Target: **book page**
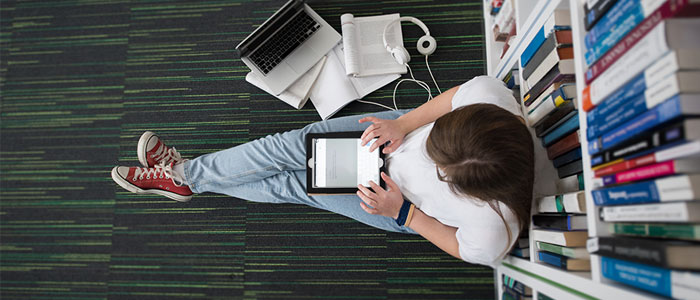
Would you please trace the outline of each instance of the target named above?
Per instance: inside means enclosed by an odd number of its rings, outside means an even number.
[[[344,53],[335,49],[342,49],[342,44],[338,44],[335,48],[328,53],[326,62],[316,82],[311,89],[310,99],[323,120],[327,119],[349,103],[359,98],[357,93],[345,71],[344,64],[340,61],[344,61]]]
[[[347,13],[342,15],[341,16],[341,23],[342,37],[344,48],[344,57],[346,72],[347,75],[355,75],[359,74],[359,42],[356,27],[354,23],[354,15]]]
[[[312,86],[318,77],[327,58],[324,55],[319,62],[303,75],[288,88],[279,95],[275,96],[276,97],[284,102],[297,109],[301,109],[305,104],[309,98],[310,93]],[[246,81],[268,93],[274,95],[260,76],[250,71],[246,76]]]
[[[367,17],[354,17],[354,24],[357,37],[358,45],[350,45],[353,49],[351,50],[359,52],[359,72],[355,76],[360,77],[384,74],[394,74],[398,73],[403,74],[407,72],[406,67],[397,63],[390,53],[387,50],[383,42],[383,35],[384,27],[390,22],[399,18],[399,14],[384,15]],[[400,23],[397,23],[387,31],[387,42],[393,46],[399,45],[403,46],[403,40]]]
[[[357,99],[360,99],[372,92],[394,81],[399,78],[400,78],[400,74],[389,74],[385,75],[377,75],[362,77],[348,77],[358,96]],[[343,57],[343,53],[346,47],[336,47],[331,51],[335,52],[338,57]],[[342,59],[340,63],[343,63]],[[343,64],[344,68],[346,66]]]

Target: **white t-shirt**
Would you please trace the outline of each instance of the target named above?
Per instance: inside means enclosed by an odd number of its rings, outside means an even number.
[[[399,148],[388,156],[388,170],[391,177],[397,184],[405,197],[411,201],[426,214],[446,225],[458,228],[456,234],[461,258],[465,261],[495,267],[507,246],[507,231],[500,216],[486,203],[478,199],[455,195],[446,183],[437,178],[436,165],[428,156],[425,149],[426,141],[434,123],[430,123],[418,128],[407,135]],[[522,118],[522,112],[511,91],[500,80],[486,76],[479,76],[461,85],[452,100],[452,110],[464,106],[477,103],[489,103],[494,104]],[[501,211],[512,232],[512,241],[516,240],[519,234],[517,218],[507,206],[499,202]]]

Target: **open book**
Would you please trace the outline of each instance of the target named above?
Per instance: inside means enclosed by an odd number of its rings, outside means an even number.
[[[355,17],[351,14],[343,14],[341,17],[343,44],[345,48],[345,53],[344,58],[346,66],[346,74],[360,77],[384,74],[405,74],[407,71],[406,66],[399,64],[386,49],[383,42],[383,32],[386,25],[394,20],[399,19],[399,14],[394,14],[365,17]],[[387,32],[387,41],[391,46],[403,45],[403,39],[400,23],[396,22]]]
[[[319,62],[303,75],[288,88],[279,95],[275,96],[279,99],[297,109],[301,109],[305,104],[309,98],[311,88],[319,75],[326,60],[325,55]],[[269,88],[259,76],[261,76],[250,71],[246,76],[246,81],[268,93],[274,95]]]
[[[326,62],[321,71],[321,72],[311,90],[310,100],[311,100],[322,119],[327,119],[352,101],[362,98],[370,93],[399,78],[400,74],[380,75],[358,78],[346,75],[344,60],[343,44],[339,44],[328,53]]]

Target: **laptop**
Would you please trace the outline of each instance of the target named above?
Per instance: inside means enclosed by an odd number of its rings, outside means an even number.
[[[341,35],[301,0],[290,0],[254,31],[236,46],[242,60],[253,72],[258,74],[274,95],[279,95],[313,66],[341,40]]]

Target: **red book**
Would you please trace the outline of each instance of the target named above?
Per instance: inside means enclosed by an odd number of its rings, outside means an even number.
[[[646,165],[657,162],[656,161],[654,153],[646,155],[626,161],[619,162],[594,171],[594,177],[600,177],[610,175],[637,167]]]
[[[596,63],[591,66],[585,74],[585,81],[587,86],[611,65],[631,48],[658,24],[667,18],[671,18],[677,16],[696,16],[700,15],[700,4],[689,4],[689,0],[669,0],[661,6],[645,19],[612,48],[603,55]],[[584,102],[584,108],[587,112],[586,106]]]
[[[579,135],[579,131],[577,130],[546,148],[547,154],[549,159],[551,160],[576,148],[580,146]]]
[[[671,160],[653,164],[610,175],[603,177],[603,185],[608,186],[608,185],[625,183],[627,182],[638,181],[681,173],[695,173],[700,172],[700,160],[690,158],[692,159],[685,159]]]

